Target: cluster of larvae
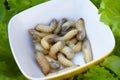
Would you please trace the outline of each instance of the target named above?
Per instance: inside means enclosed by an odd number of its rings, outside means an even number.
[[[80,66],[78,65],[73,63],[71,60],[74,56],[77,53],[82,51],[84,56],[84,61],[87,63],[91,61],[92,61],[92,53],[90,43],[86,35],[85,25],[84,22],[83,18],[78,19],[76,22],[71,21],[65,18],[64,18],[59,21],[55,20],[57,19],[52,19],[50,23],[51,24],[45,25],[39,24],[34,27],[34,29],[29,29],[29,32],[32,37],[32,42],[33,40],[34,46],[35,58],[40,67],[42,71],[45,75],[57,74],[63,71]],[[55,70],[55,72],[51,72],[51,70]],[[61,69],[61,65],[63,68],[65,69]]]

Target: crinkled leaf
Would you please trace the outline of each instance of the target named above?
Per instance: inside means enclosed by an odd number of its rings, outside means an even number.
[[[99,12],[101,15],[101,21],[110,26],[110,28],[111,28],[114,35],[115,36],[116,44],[113,54],[120,56],[120,48],[119,50],[120,46],[120,42],[119,44],[120,38],[120,0],[102,0],[100,7]]]
[[[6,9],[6,13],[3,15],[5,15],[3,20],[1,21],[8,22],[9,21],[11,17],[20,12],[31,7],[46,1],[49,1],[47,0],[23,0],[25,1],[21,0],[7,0],[8,6],[9,7],[9,11],[8,9]],[[3,7],[6,8],[6,6]],[[5,1],[6,1],[6,0],[3,0]],[[1,3],[0,2],[0,4],[1,4]],[[4,3],[3,2],[3,4],[4,4]]]
[[[120,36],[115,36],[115,40],[116,42],[115,47],[112,53],[112,54],[116,55],[120,57],[120,41],[119,43],[120,39]]]
[[[92,67],[91,69],[87,71],[88,72],[82,75],[84,76],[80,76],[76,79],[79,80],[117,80],[119,79],[113,76],[115,75],[111,73],[103,67],[101,67],[97,65],[97,66]]]
[[[17,13],[31,7],[46,1],[48,0],[23,0],[25,1],[21,0],[7,0],[10,8],[11,10],[12,11],[16,13]],[[19,5],[18,6],[18,4],[19,4]]]
[[[110,26],[115,36],[120,36],[120,0],[102,0],[102,1],[99,11],[101,15],[101,21]]]
[[[105,60],[103,63],[100,64],[113,72],[120,78],[120,57],[113,55],[111,56],[106,59]]]
[[[0,43],[0,54],[8,56],[10,55],[11,57],[11,52],[8,39],[7,28],[7,24],[5,23],[0,23],[0,38],[1,36]]]
[[[101,0],[90,0],[99,10],[100,6]]]
[[[108,27],[109,25],[115,37],[116,43],[115,50],[114,48],[113,54],[120,56],[120,48],[119,50],[120,46],[120,42],[119,44],[120,38],[120,0],[91,0],[91,2],[92,2],[96,5],[100,5],[99,9],[98,7],[99,11],[99,14],[101,14],[101,18],[100,16],[101,21],[108,25]],[[100,1],[102,2],[99,2]],[[102,4],[99,4],[100,3]]]
[[[4,0],[0,0],[0,23],[2,21],[5,15],[5,9],[4,4]]]
[[[18,76],[20,77],[15,78],[9,77],[5,75],[1,74],[0,75],[0,80],[26,80],[26,78],[22,75]]]

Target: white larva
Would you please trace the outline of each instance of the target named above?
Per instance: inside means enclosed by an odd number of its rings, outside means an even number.
[[[38,31],[49,33],[55,30],[58,24],[57,20],[56,19],[52,19],[51,23],[50,21],[50,26],[43,25],[39,24],[34,28]]]
[[[49,63],[52,69],[59,69],[60,67],[60,63],[56,60],[52,58],[49,56],[45,56]]]
[[[65,43],[64,41],[59,41],[56,43],[52,46],[51,46],[49,54],[52,58],[57,59],[57,53],[64,47]]]
[[[58,53],[57,57],[59,62],[63,65],[63,66],[68,67],[75,65],[74,63],[65,57],[62,53]]]
[[[50,65],[46,58],[45,58],[44,54],[38,51],[36,51],[35,54],[35,58],[39,65],[43,73],[46,75],[50,72]]]
[[[84,57],[84,61],[87,63],[93,60],[92,51],[90,43],[88,39],[85,39],[83,42],[82,49]]]
[[[65,47],[61,49],[60,52],[62,52],[68,59],[72,59],[74,56],[75,55],[72,49],[66,46],[63,46]]]
[[[85,26],[83,18],[82,18],[78,19],[78,21],[76,23],[76,27],[79,31],[78,36],[77,34],[77,39],[80,40],[84,40],[86,36],[86,33]]]

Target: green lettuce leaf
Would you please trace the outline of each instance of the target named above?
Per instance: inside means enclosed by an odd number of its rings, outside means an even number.
[[[2,74],[1,73],[0,78],[2,80],[26,80],[26,78],[22,75],[21,75],[18,77],[14,78],[6,76]]]
[[[120,46],[120,42],[119,44],[120,38],[120,0],[102,0],[100,7],[99,12],[101,15],[101,16],[100,20],[106,24],[109,25],[112,30],[113,33],[115,37],[116,43],[115,50],[114,48],[113,54],[120,56],[120,48],[119,50]]]
[[[115,75],[111,73],[110,72],[110,71],[105,69],[105,68],[98,65],[96,66],[94,66],[89,69],[86,73],[82,74],[79,75],[73,78],[68,79],[71,80],[120,80],[116,77],[115,76]]]
[[[1,35],[0,44],[0,75],[5,75],[3,76],[2,77],[2,78],[6,76],[12,78],[10,77],[15,78],[16,78],[20,76],[21,76],[20,70],[18,68],[15,62],[11,52],[8,39],[7,28],[7,24],[6,23],[2,23],[1,21],[0,26],[0,37]],[[3,80],[5,79],[1,79],[1,78],[0,76],[0,80]],[[9,80],[8,78],[7,80]]]
[[[116,55],[120,57],[120,41],[119,43],[120,39],[120,36],[115,36],[115,40],[116,42],[115,47],[112,53],[112,54]]]
[[[120,78],[120,57],[113,55],[111,56],[106,59],[105,60],[103,63],[100,64],[114,73]]]
[[[0,23],[2,21],[5,15],[5,8],[3,2],[4,4],[4,0],[0,0]]]
[[[115,36],[120,36],[120,0],[102,0],[101,5],[99,11],[99,12],[101,15],[101,21],[110,26]]]
[[[1,20],[2,22],[5,22],[5,23],[9,21],[11,17],[18,13],[33,6],[37,5],[38,4],[42,3],[42,2],[48,1],[48,0],[25,0],[23,1],[23,0],[1,0],[1,2],[0,5],[2,5],[2,7],[0,11],[2,10],[1,14],[0,15],[4,15],[3,18],[1,18]],[[3,12],[3,10],[5,11]],[[5,3],[6,3],[6,4]],[[4,4],[5,4],[5,5]]]
[[[120,3],[120,0],[92,0],[90,1],[94,3],[93,4],[99,9],[99,14],[101,15],[100,19],[101,21],[109,26],[110,26],[111,29],[115,37],[116,43],[115,50],[114,48],[113,54],[120,56],[120,48],[119,50],[120,46],[120,42],[119,44],[120,38],[120,5],[119,7]],[[100,7],[97,7],[97,5],[100,5]],[[100,3],[102,4],[99,4]]]
[[[90,0],[99,10],[100,6],[101,0]]]

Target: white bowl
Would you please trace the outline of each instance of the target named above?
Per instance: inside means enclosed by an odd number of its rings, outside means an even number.
[[[78,74],[84,71],[89,67],[94,64],[97,63],[109,55],[114,48],[115,44],[115,40],[111,30],[109,27],[99,21],[99,17],[98,12],[96,8],[90,1],[91,0],[52,0],[54,1],[49,1],[45,3],[35,6],[24,11],[14,16],[10,21],[8,27],[9,27],[8,30],[9,40],[13,55],[17,64],[21,71],[27,78],[35,80],[51,79],[60,79],[72,76],[73,75]],[[64,17],[69,19],[75,21],[79,18],[84,18],[86,27],[87,35],[91,43],[92,50],[93,54],[93,61],[89,63],[85,64],[83,60],[83,55],[81,54],[76,54],[75,58],[73,59],[73,63],[74,62],[81,65],[81,66],[72,70],[67,71],[57,75],[45,77],[43,73],[42,73],[35,60],[34,59],[34,54],[32,44],[31,37],[28,32],[28,29],[33,28],[36,24],[40,23],[44,24],[48,24],[52,18],[56,18],[58,20],[64,18]]]

